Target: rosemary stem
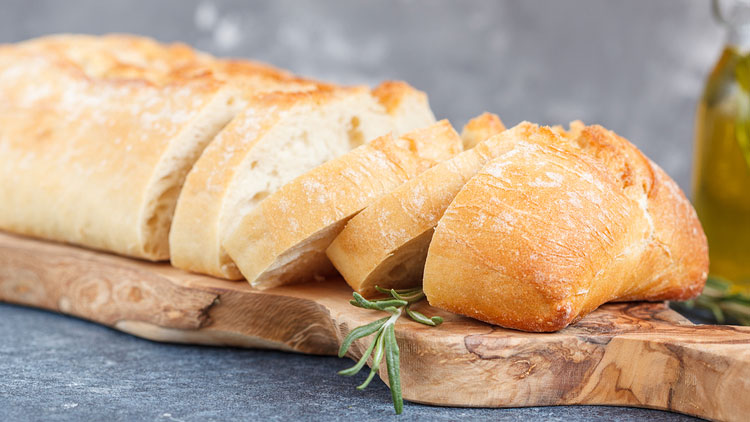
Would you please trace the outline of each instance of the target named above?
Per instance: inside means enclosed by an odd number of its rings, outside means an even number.
[[[440,325],[443,321],[442,317],[436,316],[429,318],[418,312],[409,310],[409,306],[424,299],[425,295],[420,288],[401,290],[387,290],[375,286],[376,290],[391,297],[384,299],[368,300],[355,292],[350,303],[354,306],[362,308],[386,312],[391,315],[368,324],[353,329],[343,341],[339,351],[339,357],[343,357],[354,341],[375,334],[374,338],[359,360],[353,367],[340,371],[340,375],[353,375],[359,372],[370,357],[372,357],[371,370],[366,380],[357,389],[362,390],[367,386],[376,374],[384,358],[388,376],[388,381],[396,414],[400,414],[403,409],[403,401],[400,376],[400,353],[395,334],[395,322],[405,313],[414,321],[430,326]]]

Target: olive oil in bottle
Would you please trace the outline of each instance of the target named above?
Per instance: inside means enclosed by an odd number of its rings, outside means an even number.
[[[729,26],[729,40],[718,62],[709,77],[697,111],[693,190],[693,201],[708,239],[711,276],[724,279],[731,284],[730,293],[750,293],[750,22],[740,24],[735,23]]]

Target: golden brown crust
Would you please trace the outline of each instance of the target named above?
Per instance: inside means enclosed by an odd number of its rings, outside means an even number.
[[[385,107],[387,113],[395,117],[395,124],[397,133],[402,134],[420,127],[424,127],[427,123],[431,124],[436,121],[435,117],[430,108],[426,94],[401,81],[387,81],[382,83],[374,89],[372,93],[381,105]]]
[[[582,127],[577,135],[565,137],[540,127],[543,142],[527,140],[516,144],[514,149],[492,161],[464,186],[439,222],[429,249],[424,276],[424,289],[431,305],[506,327],[529,331],[556,331],[575,321],[607,301],[683,299],[697,294],[705,281],[707,266],[705,238],[692,208],[671,179],[641,154],[632,144],[599,126]]]
[[[461,134],[464,144],[464,149],[467,150],[475,147],[478,143],[506,130],[506,127],[498,116],[492,113],[484,112],[484,113],[471,119],[464,127]]]
[[[92,77],[107,79],[143,80],[155,85],[164,85],[179,80],[210,79],[222,83],[229,83],[248,97],[260,92],[283,91],[306,91],[321,88],[334,88],[332,85],[297,77],[291,73],[266,64],[247,60],[219,59],[205,53],[199,52],[182,43],[162,44],[148,38],[121,34],[111,34],[102,36],[72,35],[67,34],[41,37],[18,44],[16,48],[51,55],[76,63],[84,73]]]
[[[379,85],[373,90],[373,94],[378,100],[385,107],[387,112],[392,113],[406,100],[412,95],[416,96],[423,101],[427,102],[427,96],[422,92],[416,90],[408,84],[402,81],[385,81]]]
[[[177,80],[186,80],[199,79],[211,75],[195,74],[180,74],[179,69],[199,63],[208,63],[214,58],[198,52],[183,44],[164,45],[144,37],[114,34],[103,36],[94,36],[65,34],[36,38],[9,47],[31,53],[44,55],[75,64],[81,72],[91,78],[113,80],[126,80],[160,86],[173,83]]]
[[[569,123],[569,129],[566,130],[562,125],[555,125],[550,128],[553,132],[562,137],[574,140],[580,136],[581,132],[585,128],[585,124],[581,120],[576,120]]]
[[[577,144],[588,153],[603,161],[618,178],[625,193],[637,201],[644,201],[646,209],[653,222],[653,232],[645,254],[646,263],[641,266],[650,270],[642,274],[641,282],[619,300],[685,300],[695,296],[701,291],[707,275],[708,259],[706,238],[693,207],[673,180],[658,166],[647,158],[633,145],[623,138],[600,126],[594,125],[578,130]]]
[[[622,301],[637,300],[659,301],[664,300],[685,300],[696,297],[702,290],[706,279],[709,262],[707,239],[694,209],[676,183],[656,164],[650,163],[654,173],[654,184],[648,195],[649,213],[653,219],[655,228],[654,239],[646,266],[653,271],[645,275],[639,288],[618,299]],[[654,271],[662,267],[664,271]]]

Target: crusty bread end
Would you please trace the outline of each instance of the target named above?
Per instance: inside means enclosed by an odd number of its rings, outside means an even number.
[[[562,136],[548,130],[542,141],[527,139],[517,142],[512,149],[491,161],[462,188],[439,222],[429,248],[424,274],[424,290],[431,305],[498,325],[528,331],[556,331],[578,320],[605,302],[623,300],[643,300],[686,299],[699,293],[705,281],[708,267],[706,239],[693,209],[673,181],[626,140],[599,126],[582,127],[577,136]]]

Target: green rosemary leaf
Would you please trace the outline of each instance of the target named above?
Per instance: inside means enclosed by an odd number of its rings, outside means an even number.
[[[731,282],[723,278],[715,276],[707,277],[705,288],[714,289],[724,293],[729,291],[731,287]]]
[[[728,303],[736,304],[742,307],[742,309],[749,313],[750,313],[750,297],[737,294],[731,295],[724,298],[724,301]]]
[[[392,289],[388,291],[389,294],[396,299],[403,300],[403,296],[402,296],[394,289]]]
[[[730,290],[733,284],[730,280],[719,276],[711,276],[707,278],[706,285],[720,290],[726,292]]]
[[[378,310],[385,310],[390,307],[398,307],[405,306],[409,303],[407,301],[396,299],[389,300],[383,300],[372,302],[376,305]]]
[[[422,287],[412,287],[414,288],[400,289],[395,290],[400,294],[408,294],[412,292],[420,292],[422,291]]]
[[[400,314],[400,310],[398,308],[391,306],[390,306],[382,310],[394,315]],[[403,306],[399,306],[399,308],[401,307]]]
[[[383,335],[383,331],[382,326],[378,333],[362,355],[359,359],[356,364],[350,368],[339,371],[339,375],[343,375],[348,376],[356,375],[365,364],[375,348],[375,346],[378,342],[378,339]]]
[[[395,290],[398,294],[403,295],[409,295],[417,292],[421,292],[421,287],[413,287],[415,288],[411,288]],[[375,288],[378,292],[388,295],[392,295],[392,291],[394,291],[394,289],[385,289],[380,287],[376,285]]]
[[[434,316],[431,318],[426,317],[426,316],[419,312],[411,310],[407,306],[406,310],[407,314],[415,321],[423,324],[431,326],[435,326],[439,325],[443,322],[442,318],[438,316]]]
[[[350,303],[356,306],[363,308],[377,310],[384,310],[388,307],[397,307],[404,306],[408,303],[406,301],[395,299],[390,299],[370,301],[366,299],[358,293],[354,293],[354,302],[350,301]]]
[[[371,369],[371,370],[366,379],[362,384],[355,388],[361,391],[365,389],[370,383],[376,374],[378,370]]]
[[[743,302],[728,301],[721,304],[722,309],[728,314],[741,321],[750,319],[750,306]]]
[[[353,342],[358,339],[372,334],[381,329],[389,317],[385,317],[383,318],[363,326],[358,327],[352,330],[343,341],[338,354],[339,357],[343,357]]]
[[[394,407],[396,414],[401,414],[403,410],[403,399],[401,390],[400,369],[400,352],[396,341],[394,324],[387,324],[384,328],[385,356],[389,381]]]
[[[416,291],[416,293],[402,294],[398,293],[397,291],[392,289],[390,292],[392,296],[400,300],[403,300],[409,303],[415,303],[425,298],[424,293],[420,290]]]
[[[712,300],[705,296],[700,296],[696,299],[695,304],[706,309],[708,309],[712,312],[714,317],[719,324],[723,324],[725,321],[724,313],[723,312],[716,302]]]
[[[708,277],[703,292],[698,298],[683,302],[677,302],[678,305],[688,309],[700,308],[708,310],[712,313],[717,323],[722,324],[727,322],[745,325],[750,325],[750,295],[742,293],[730,293],[733,283],[729,280],[713,275]]]
[[[386,337],[382,334],[378,336],[376,345],[372,357],[373,355],[371,370],[367,378],[361,385],[356,388],[359,390],[364,390],[369,384],[379,370],[380,364],[384,355],[384,337]]]
[[[366,299],[360,294],[355,292],[353,295],[354,300],[350,302],[352,305],[367,309],[379,310],[379,308],[372,302]]]
[[[387,289],[382,288],[376,285],[376,286],[373,287],[379,292],[383,294],[387,294],[390,295],[391,293],[391,291]]]
[[[357,363],[353,366],[347,369],[338,372],[339,375],[350,376],[357,374],[366,363],[368,358],[372,353],[376,345],[378,340],[383,334],[382,327],[376,337],[370,344]]]

